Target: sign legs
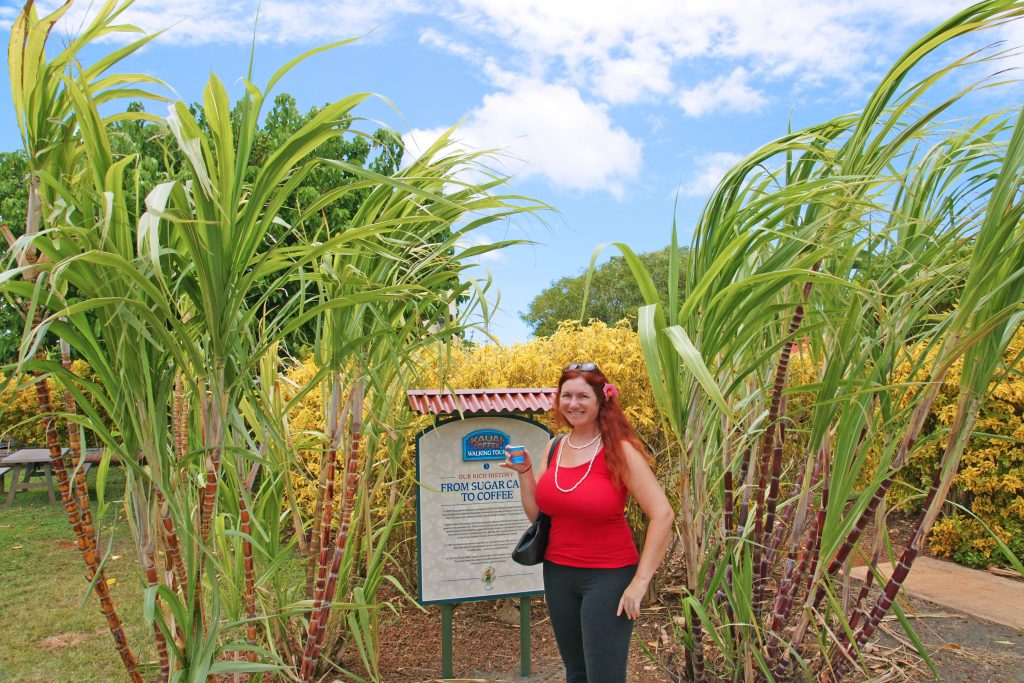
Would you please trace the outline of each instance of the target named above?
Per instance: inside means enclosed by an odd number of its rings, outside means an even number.
[[[441,644],[442,654],[442,678],[452,678],[453,674],[453,657],[452,652],[453,648],[452,643],[453,639],[452,635],[453,627],[452,623],[453,605],[449,603],[441,604]]]
[[[520,674],[523,678],[529,676],[531,672],[531,600],[529,596],[523,596],[520,600]]]

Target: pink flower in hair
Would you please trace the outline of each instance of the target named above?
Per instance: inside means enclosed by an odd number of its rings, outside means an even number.
[[[603,387],[603,392],[606,399],[610,399],[618,396],[620,392],[616,386],[612,383],[605,383]]]

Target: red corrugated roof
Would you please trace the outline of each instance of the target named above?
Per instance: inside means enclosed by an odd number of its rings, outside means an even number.
[[[461,389],[453,391],[425,390],[408,390],[407,394],[410,407],[419,414],[430,414],[441,415],[458,414],[460,405],[464,415],[491,413],[535,413],[546,412],[551,408],[557,388],[518,388],[516,389]]]

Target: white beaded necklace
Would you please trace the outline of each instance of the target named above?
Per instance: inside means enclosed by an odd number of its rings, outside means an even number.
[[[587,469],[583,476],[572,486],[567,489],[562,487],[558,482],[558,475],[560,467],[561,453],[559,452],[556,462],[556,466],[554,476],[554,482],[557,489],[563,493],[570,493],[580,486],[590,473],[594,460],[596,459],[597,451],[595,451],[594,456],[589,460]],[[597,437],[589,442],[586,446],[578,447],[568,444],[574,448],[581,449],[591,445],[600,439],[600,432]]]
[[[572,443],[572,432],[568,435],[566,439],[567,445],[576,450],[582,450],[587,448],[592,445],[601,438],[601,432],[599,431],[597,435],[591,440],[585,444],[578,446]]]

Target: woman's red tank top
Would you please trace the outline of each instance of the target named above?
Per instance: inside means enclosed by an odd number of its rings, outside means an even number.
[[[628,492],[625,487],[615,487],[606,463],[604,447],[595,456],[590,472],[576,488],[568,493],[559,490],[555,484],[557,453],[537,485],[536,498],[539,508],[550,516],[552,521],[545,559],[561,565],[586,568],[618,568],[638,563],[638,553],[624,513]],[[557,467],[558,484],[563,489],[569,489],[579,482],[587,471],[587,464],[574,467]]]

